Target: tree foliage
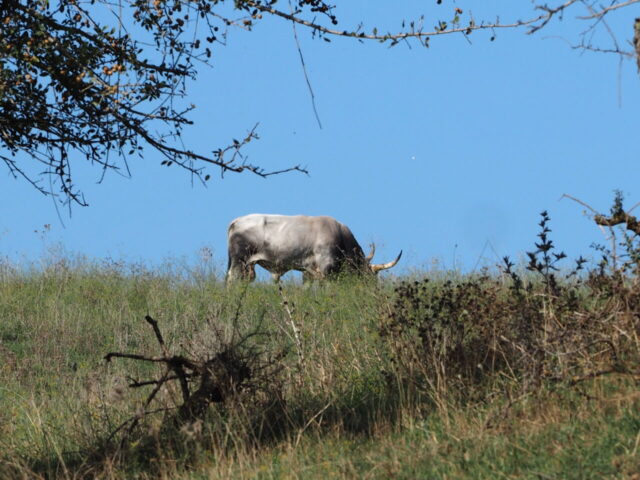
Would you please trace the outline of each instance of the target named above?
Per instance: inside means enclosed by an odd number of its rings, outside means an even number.
[[[208,167],[217,167],[222,172],[250,172],[263,176],[294,170],[305,171],[299,165],[273,173],[249,162],[242,153],[242,147],[257,137],[255,126],[240,140],[233,139],[228,146],[197,153],[181,143],[183,128],[190,124],[189,113],[194,107],[186,101],[188,81],[196,78],[199,66],[212,62],[212,48],[225,43],[228,28],[251,30],[254,24],[268,17],[280,18],[310,30],[313,35],[328,41],[335,36],[377,41],[392,46],[404,41],[413,41],[428,47],[431,37],[456,34],[468,37],[476,30],[490,30],[492,40],[497,30],[503,28],[526,28],[529,33],[534,33],[575,7],[581,7],[585,14],[576,18],[592,22],[591,29],[606,28],[606,15],[640,1],[613,0],[604,7],[587,0],[566,0],[554,6],[534,3],[532,18],[507,22],[478,20],[461,3],[433,0],[444,16],[436,20],[421,18],[404,22],[397,32],[384,32],[373,26],[339,27],[337,8],[323,0],[158,0],[5,0],[0,3],[0,158],[14,177],[22,177],[43,193],[56,195],[64,202],[86,205],[84,194],[74,180],[73,166],[84,160],[101,169],[103,175],[111,170],[129,175],[128,162],[147,149],[161,156],[162,165],[178,165],[205,181],[209,179]],[[606,51],[632,57],[636,52],[624,50],[612,34],[615,47],[605,48],[588,43],[586,36],[575,46],[589,50]],[[636,38],[632,46],[640,48]]]

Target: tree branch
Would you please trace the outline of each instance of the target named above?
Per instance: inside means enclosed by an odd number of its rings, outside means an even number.
[[[614,4],[607,7],[602,7],[602,9],[594,12],[590,15],[586,16],[580,16],[576,18],[583,20],[595,19],[600,18],[612,11],[616,10],[620,8],[623,8],[636,3],[640,3],[640,0],[629,0],[619,4]]]

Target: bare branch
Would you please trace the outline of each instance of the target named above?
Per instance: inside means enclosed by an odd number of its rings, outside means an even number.
[[[612,11],[622,8],[626,7],[633,4],[640,3],[640,0],[630,0],[618,4],[614,4],[607,7],[602,7],[601,10],[596,11],[592,11],[590,15],[586,16],[582,16],[576,17],[582,20],[596,19],[602,17]]]
[[[555,8],[551,8],[546,5],[537,5],[535,10],[541,10],[546,12],[537,19],[532,23],[539,21],[541,23],[531,28],[528,33],[531,34],[535,33],[546,26],[552,19],[555,16],[564,12],[565,10],[581,0],[569,0]]]
[[[574,197],[568,194],[563,194],[560,198],[561,201],[563,198],[567,198],[572,200],[580,204],[590,210],[594,215],[598,215],[598,212],[593,208],[589,205],[581,200]]]

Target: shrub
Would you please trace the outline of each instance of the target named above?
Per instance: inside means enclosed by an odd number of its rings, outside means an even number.
[[[549,216],[543,211],[536,250],[528,252],[527,274],[517,272],[513,263],[505,257],[500,275],[485,274],[460,280],[435,283],[427,279],[400,283],[396,288],[392,308],[380,325],[380,335],[390,347],[392,360],[401,383],[418,395],[424,395],[439,404],[449,394],[458,401],[485,400],[497,389],[514,388],[521,392],[531,391],[545,382],[578,383],[584,379],[606,374],[631,372],[640,357],[639,332],[640,290],[636,282],[621,275],[619,271],[602,269],[602,264],[584,275],[585,260],[580,256],[571,272],[561,274],[557,265],[566,255],[557,252],[549,236]]]

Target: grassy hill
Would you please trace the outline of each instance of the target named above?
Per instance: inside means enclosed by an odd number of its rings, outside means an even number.
[[[257,284],[227,288],[213,275],[183,275],[139,266],[68,261],[63,258],[31,271],[0,264],[0,478],[306,478],[529,478],[533,479],[640,478],[640,286],[633,275],[621,275],[603,267],[557,275],[551,248],[536,252],[526,274],[505,262],[503,272],[463,275],[443,273],[425,278],[371,281],[348,278],[313,286]],[[192,365],[212,367],[207,396],[194,401],[205,374]],[[137,358],[103,358],[109,352],[136,354]],[[145,316],[156,319],[163,344]]]

